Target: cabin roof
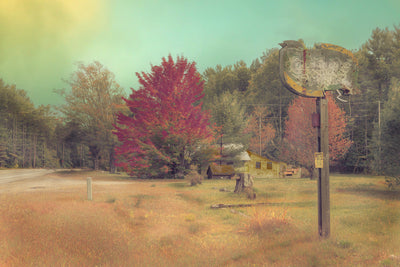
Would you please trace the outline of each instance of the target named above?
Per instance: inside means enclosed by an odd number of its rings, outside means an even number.
[[[248,155],[251,157],[251,156],[255,156],[264,160],[266,160],[270,162],[277,163],[281,163],[281,162],[267,158],[263,156],[257,154],[249,150],[247,150]]]
[[[211,171],[212,175],[229,176],[234,175],[235,173],[234,167],[231,165],[223,165],[225,164],[220,165],[213,163],[212,162],[209,166],[208,171]]]

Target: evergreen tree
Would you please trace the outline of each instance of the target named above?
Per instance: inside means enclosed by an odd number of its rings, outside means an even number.
[[[284,121],[287,116],[287,109],[291,101],[295,96],[285,88],[280,80],[279,71],[279,50],[273,49],[268,51],[261,57],[262,61],[262,65],[256,70],[251,77],[249,89],[246,94],[246,100],[248,104],[261,105],[268,107],[270,122],[276,130],[276,143],[279,144],[283,136],[284,126]],[[248,105],[248,113],[251,113],[255,106]],[[273,154],[279,154],[278,150]]]
[[[383,102],[387,100],[390,82],[393,77],[400,77],[400,29],[396,26],[393,32],[387,28],[383,29],[376,28],[372,33],[371,38],[367,40],[360,50],[355,53],[359,63],[359,94],[352,96],[348,105],[346,105],[346,111],[352,118],[349,125],[353,145],[350,150],[344,163],[354,171],[360,170],[365,172],[369,172],[374,161],[373,148],[373,136],[374,128],[379,119],[379,107]]]
[[[384,103],[384,107],[381,118],[381,125],[376,125],[374,133],[375,170],[379,173],[385,174],[389,188],[400,184],[400,167],[399,163],[400,153],[400,108],[399,104],[400,100],[400,83],[398,79],[393,79],[388,96],[388,100]]]

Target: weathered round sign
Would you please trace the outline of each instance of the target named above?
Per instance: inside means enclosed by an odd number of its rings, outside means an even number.
[[[324,43],[316,45],[313,49],[307,49],[301,42],[295,41],[285,41],[281,44],[280,57],[280,73],[281,79],[286,88],[296,94],[307,97],[323,97],[325,91],[340,90],[342,94],[354,94],[356,90],[357,72],[357,61],[353,54],[348,50],[339,46]]]

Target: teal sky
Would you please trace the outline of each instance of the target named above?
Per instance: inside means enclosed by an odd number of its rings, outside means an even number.
[[[131,88],[139,88],[135,72],[149,71],[151,64],[156,65],[160,63],[162,57],[182,55],[197,63],[198,70],[202,72],[208,67],[231,65],[240,60],[250,63],[268,49],[278,47],[278,43],[287,40],[303,39],[309,47],[316,42],[324,42],[339,45],[349,49],[357,49],[370,38],[373,29],[400,26],[400,0],[338,0],[334,1],[290,0],[251,0],[247,1],[223,0],[184,1],[179,0],[4,0],[0,4],[0,77],[8,84],[15,84],[19,89],[24,89],[35,104],[60,104],[63,100],[52,90],[67,87],[63,80],[68,79],[76,67],[75,62],[80,61],[86,64],[97,60],[115,74],[117,82],[129,93]]]

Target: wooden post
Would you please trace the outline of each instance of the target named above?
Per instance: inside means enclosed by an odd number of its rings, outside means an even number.
[[[320,126],[318,129],[318,152],[322,152],[323,156],[323,167],[318,169],[318,224],[319,232],[320,236],[325,238],[329,237],[330,233],[330,203],[329,180],[329,147],[328,124],[328,107],[327,100],[324,96],[323,98],[317,98],[316,105],[317,103],[317,112],[320,113]]]
[[[87,198],[88,200],[92,200],[92,179],[93,178],[89,177],[87,179]]]
[[[284,86],[295,94],[306,97],[313,97],[317,98],[317,111],[321,118],[313,122],[313,126],[318,127],[318,151],[316,154],[316,168],[318,171],[318,217],[319,233],[321,237],[329,237],[330,233],[330,203],[329,180],[329,148],[328,125],[328,113],[327,100],[325,97],[325,91],[337,90],[341,96],[341,91],[346,94],[351,94],[355,91],[357,87],[356,83],[358,71],[358,66],[356,58],[350,51],[342,47],[331,44],[322,43],[317,45],[312,49],[306,49],[303,43],[292,40],[288,40],[280,44],[282,47],[279,52],[279,72],[281,80]],[[368,142],[368,138],[365,138],[365,147],[367,148]],[[366,135],[367,133],[367,119],[366,121]],[[312,76],[315,78],[307,79]],[[346,84],[345,89],[342,85]],[[366,148],[366,157],[368,152]]]

